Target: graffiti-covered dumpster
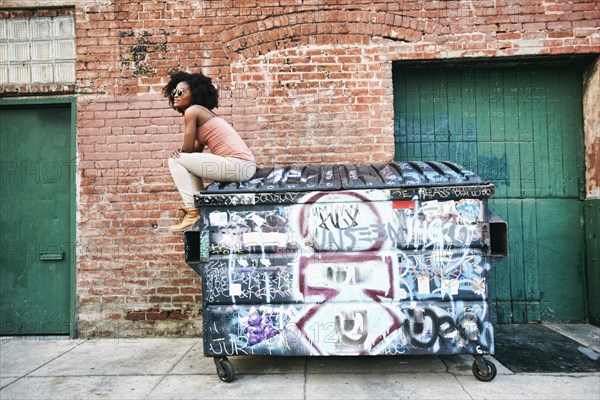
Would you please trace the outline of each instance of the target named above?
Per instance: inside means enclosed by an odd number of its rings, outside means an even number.
[[[226,357],[241,355],[363,356],[370,355],[441,355],[470,354],[474,356],[473,373],[480,380],[491,381],[496,373],[496,367],[482,356],[494,353],[494,336],[490,295],[491,270],[497,260],[507,253],[507,225],[488,209],[488,199],[493,196],[495,186],[462,167],[446,162],[398,162],[379,165],[339,165],[269,168],[260,168],[251,180],[240,183],[213,183],[194,197],[202,218],[184,235],[186,262],[202,277],[203,334],[204,356],[214,357],[219,377],[224,381],[234,380],[234,366]]]

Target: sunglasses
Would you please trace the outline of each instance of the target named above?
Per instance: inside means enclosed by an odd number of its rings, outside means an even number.
[[[181,97],[183,94],[187,93],[187,91],[182,89],[173,89],[171,92],[171,96],[173,97],[177,96]]]

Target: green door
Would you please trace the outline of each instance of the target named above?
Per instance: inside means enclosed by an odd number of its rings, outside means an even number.
[[[586,317],[583,280],[584,270],[584,235],[581,194],[583,173],[582,74],[578,69],[567,67],[485,66],[471,67],[443,66],[411,67],[394,65],[395,154],[397,160],[449,160],[463,165],[496,185],[496,197],[490,204],[491,209],[509,223],[509,255],[494,271],[492,287],[498,323],[507,323],[583,321]]]
[[[70,269],[74,246],[70,245],[71,217],[71,200],[70,190],[72,177],[70,172],[71,136],[71,105],[52,105],[20,106],[0,105],[0,145],[1,167],[0,210],[0,319],[0,334],[70,334],[71,315],[70,310]]]

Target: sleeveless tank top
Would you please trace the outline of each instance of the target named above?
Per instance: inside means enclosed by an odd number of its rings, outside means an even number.
[[[198,142],[208,147],[212,154],[224,157],[231,157],[255,162],[254,156],[236,130],[226,121],[220,117],[215,116],[209,120],[198,128],[197,137]]]

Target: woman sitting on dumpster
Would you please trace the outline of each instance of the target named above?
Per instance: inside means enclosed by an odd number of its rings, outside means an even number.
[[[168,163],[174,182],[183,200],[183,217],[179,223],[170,227],[171,231],[180,232],[190,227],[199,217],[199,209],[195,208],[193,195],[200,190],[207,181],[238,182],[250,179],[254,174],[256,169],[255,158],[243,140],[233,127],[223,119],[217,116],[212,110],[218,106],[218,91],[212,83],[212,79],[200,73],[177,72],[171,76],[169,83],[162,90],[171,107],[183,114],[185,124],[182,147],[171,154]],[[203,152],[206,146],[211,153]]]

